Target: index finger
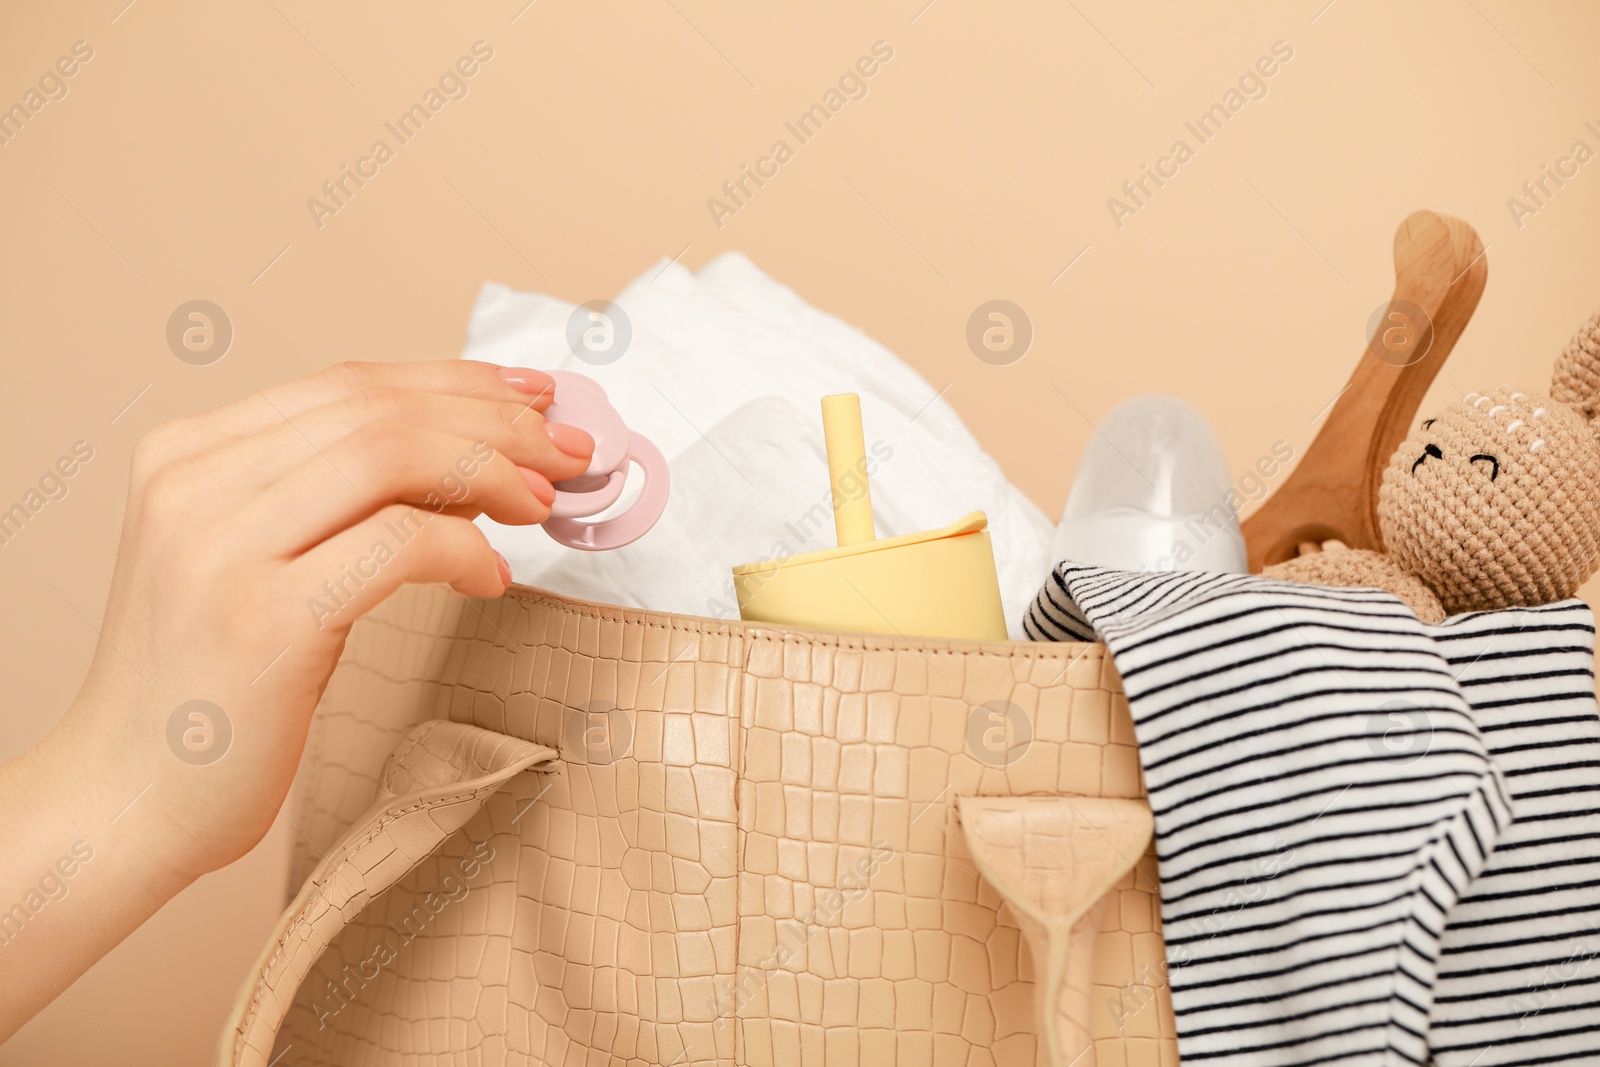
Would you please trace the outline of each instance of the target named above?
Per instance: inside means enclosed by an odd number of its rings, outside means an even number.
[[[243,399],[186,421],[202,432],[188,436],[186,455],[210,446],[220,439],[250,436],[318,407],[343,400],[367,389],[386,386],[494,401],[520,403],[542,413],[554,399],[555,382],[549,374],[529,368],[506,367],[470,360],[440,360],[408,363],[350,361],[330,366],[322,371],[256,391]],[[161,457],[169,463],[183,455]]]

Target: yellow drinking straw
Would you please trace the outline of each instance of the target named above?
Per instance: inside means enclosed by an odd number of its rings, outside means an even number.
[[[866,450],[858,394],[835,394],[822,398],[822,411],[825,445],[830,477],[837,541],[840,547],[875,541],[875,530],[872,516],[870,494],[866,477]]]

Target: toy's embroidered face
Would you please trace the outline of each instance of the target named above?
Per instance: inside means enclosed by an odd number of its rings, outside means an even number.
[[[1539,395],[1500,389],[1487,394],[1471,394],[1436,417],[1424,420],[1397,450],[1385,472],[1379,503],[1379,526],[1387,549],[1405,569],[1433,589],[1449,613],[1480,608],[1484,602],[1540,603],[1570,595],[1589,572],[1586,568],[1575,582],[1550,577],[1564,572],[1561,562],[1574,555],[1592,559],[1600,540],[1596,490],[1600,485],[1600,445],[1586,419],[1573,408]]]
[[[1429,443],[1424,446],[1423,451],[1413,463],[1411,467],[1411,472],[1414,476],[1418,468],[1429,459],[1443,459],[1443,453],[1437,444]],[[1484,453],[1479,453],[1471,456],[1469,462],[1475,464],[1481,461],[1489,464],[1489,475],[1491,482],[1498,477],[1499,469],[1499,462],[1496,456]],[[1429,419],[1422,422],[1420,428],[1426,430],[1434,424],[1435,419]]]

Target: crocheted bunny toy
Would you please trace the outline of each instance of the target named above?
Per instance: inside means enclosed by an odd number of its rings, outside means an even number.
[[[1501,388],[1486,394],[1470,394],[1435,418],[1427,419],[1399,446],[1384,473],[1378,504],[1379,529],[1388,554],[1348,548],[1337,542],[1264,570],[1267,577],[1327,585],[1382,588],[1396,594],[1427,624],[1458,613],[1545,604],[1568,597],[1600,567],[1600,436],[1600,315],[1599,311],[1580,328],[1556,362],[1549,397]]]

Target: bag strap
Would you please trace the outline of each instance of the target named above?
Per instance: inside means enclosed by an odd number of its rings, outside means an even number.
[[[962,797],[957,800],[958,816],[973,864],[1007,902],[1029,946],[1034,966],[1034,1007],[1041,1064],[1094,1066],[1094,1035],[1092,993],[1094,956],[1110,891],[1134,871],[1153,837],[1153,816],[1146,799],[1029,796],[1025,797]]]
[[[235,1002],[218,1049],[217,1067],[267,1067],[277,1034],[305,977],[335,937],[368,903],[396,883],[462,828],[504,783],[522,771],[551,764],[558,756],[553,749],[466,724],[431,719],[410,729],[385,764],[376,801],[324,856],[284,913]]]

